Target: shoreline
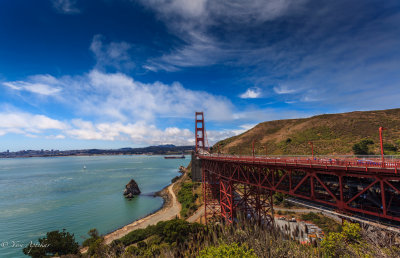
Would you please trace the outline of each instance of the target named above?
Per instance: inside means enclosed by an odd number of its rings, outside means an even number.
[[[150,213],[133,221],[116,229],[106,233],[104,236],[110,235],[111,234],[119,230],[140,220],[146,219],[148,217],[160,211],[165,208],[166,208],[168,200],[168,193],[167,196],[164,196],[162,192],[167,190],[169,186],[173,185],[172,184],[168,184],[170,185],[165,186],[162,190],[155,192],[152,194],[147,196],[157,197],[161,197],[163,200],[161,207],[156,209]]]
[[[52,155],[44,156],[46,155],[40,156],[25,156],[5,157],[0,157],[0,159],[17,159],[22,158],[20,159],[29,158],[48,158],[67,157],[82,157],[101,156],[162,156],[171,155],[169,154],[80,154],[76,155]],[[190,153],[186,153],[183,155],[188,156],[186,155],[191,155]],[[176,154],[177,155],[181,153]]]
[[[129,233],[134,230],[147,227],[148,225],[152,225],[164,220],[168,220],[174,217],[179,216],[180,204],[178,208],[175,202],[177,202],[176,197],[173,193],[172,188],[176,183],[172,183],[155,193],[154,192],[154,196],[160,196],[163,200],[163,204],[161,208],[153,212],[124,226],[104,235],[104,243],[109,244],[113,241],[117,239],[121,238]],[[81,252],[85,252],[84,247]]]
[[[103,236],[104,238],[104,244],[109,244],[113,241],[122,237],[135,230],[144,226],[143,223],[147,222],[151,219],[158,214],[160,214],[171,206],[172,202],[171,194],[169,190],[173,187],[175,183],[171,183],[159,191],[156,192],[152,195],[155,197],[160,197],[163,199],[163,203],[161,207],[153,212],[146,215],[133,221],[126,225],[120,227],[112,231],[107,233]],[[80,246],[80,253],[85,253],[88,251],[88,247],[84,247]]]

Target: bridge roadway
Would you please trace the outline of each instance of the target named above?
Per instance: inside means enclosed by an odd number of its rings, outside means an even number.
[[[400,176],[397,171],[400,166],[400,159],[383,160],[373,157],[366,157],[362,158],[325,156],[312,157],[300,156],[246,156],[210,154],[204,152],[197,155],[201,162],[204,187],[204,193],[206,216],[211,217],[219,214],[232,222],[236,211],[247,206],[242,203],[247,201],[249,206],[256,206],[257,213],[271,212],[272,202],[272,193],[279,192],[333,207],[336,211],[346,214],[361,214],[393,221],[400,221]],[[233,192],[242,191],[245,198],[240,204],[235,200]]]

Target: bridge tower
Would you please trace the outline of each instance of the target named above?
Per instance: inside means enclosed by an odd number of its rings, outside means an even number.
[[[204,151],[205,145],[205,133],[204,120],[204,116],[203,112],[196,112],[195,115],[195,128],[196,146],[196,152],[197,152],[201,149],[203,149]]]

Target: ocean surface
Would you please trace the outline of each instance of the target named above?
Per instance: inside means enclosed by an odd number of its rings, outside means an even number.
[[[26,246],[30,241],[37,242],[39,237],[44,237],[48,231],[65,229],[70,232],[75,234],[75,238],[80,244],[87,236],[87,232],[92,228],[97,228],[101,234],[106,234],[147,215],[161,208],[163,201],[161,197],[153,197],[152,194],[170,184],[172,178],[179,175],[178,170],[179,165],[187,166],[189,162],[189,155],[184,159],[165,159],[161,156],[130,156],[92,156],[68,157],[0,159],[0,257],[26,257],[22,252],[21,246]],[[130,201],[124,198],[122,194],[125,186],[132,177],[137,182],[142,194]]]

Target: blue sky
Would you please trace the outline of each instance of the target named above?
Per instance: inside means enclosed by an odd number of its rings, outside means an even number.
[[[63,149],[131,147],[170,143],[178,145],[194,144],[194,111],[204,111],[209,143],[240,133],[263,121],[304,117],[325,113],[397,108],[400,95],[400,2],[396,0],[339,0],[335,1],[313,0],[251,0],[247,1],[199,0],[186,1],[182,0],[15,0],[0,2],[0,151],[28,149]]]

